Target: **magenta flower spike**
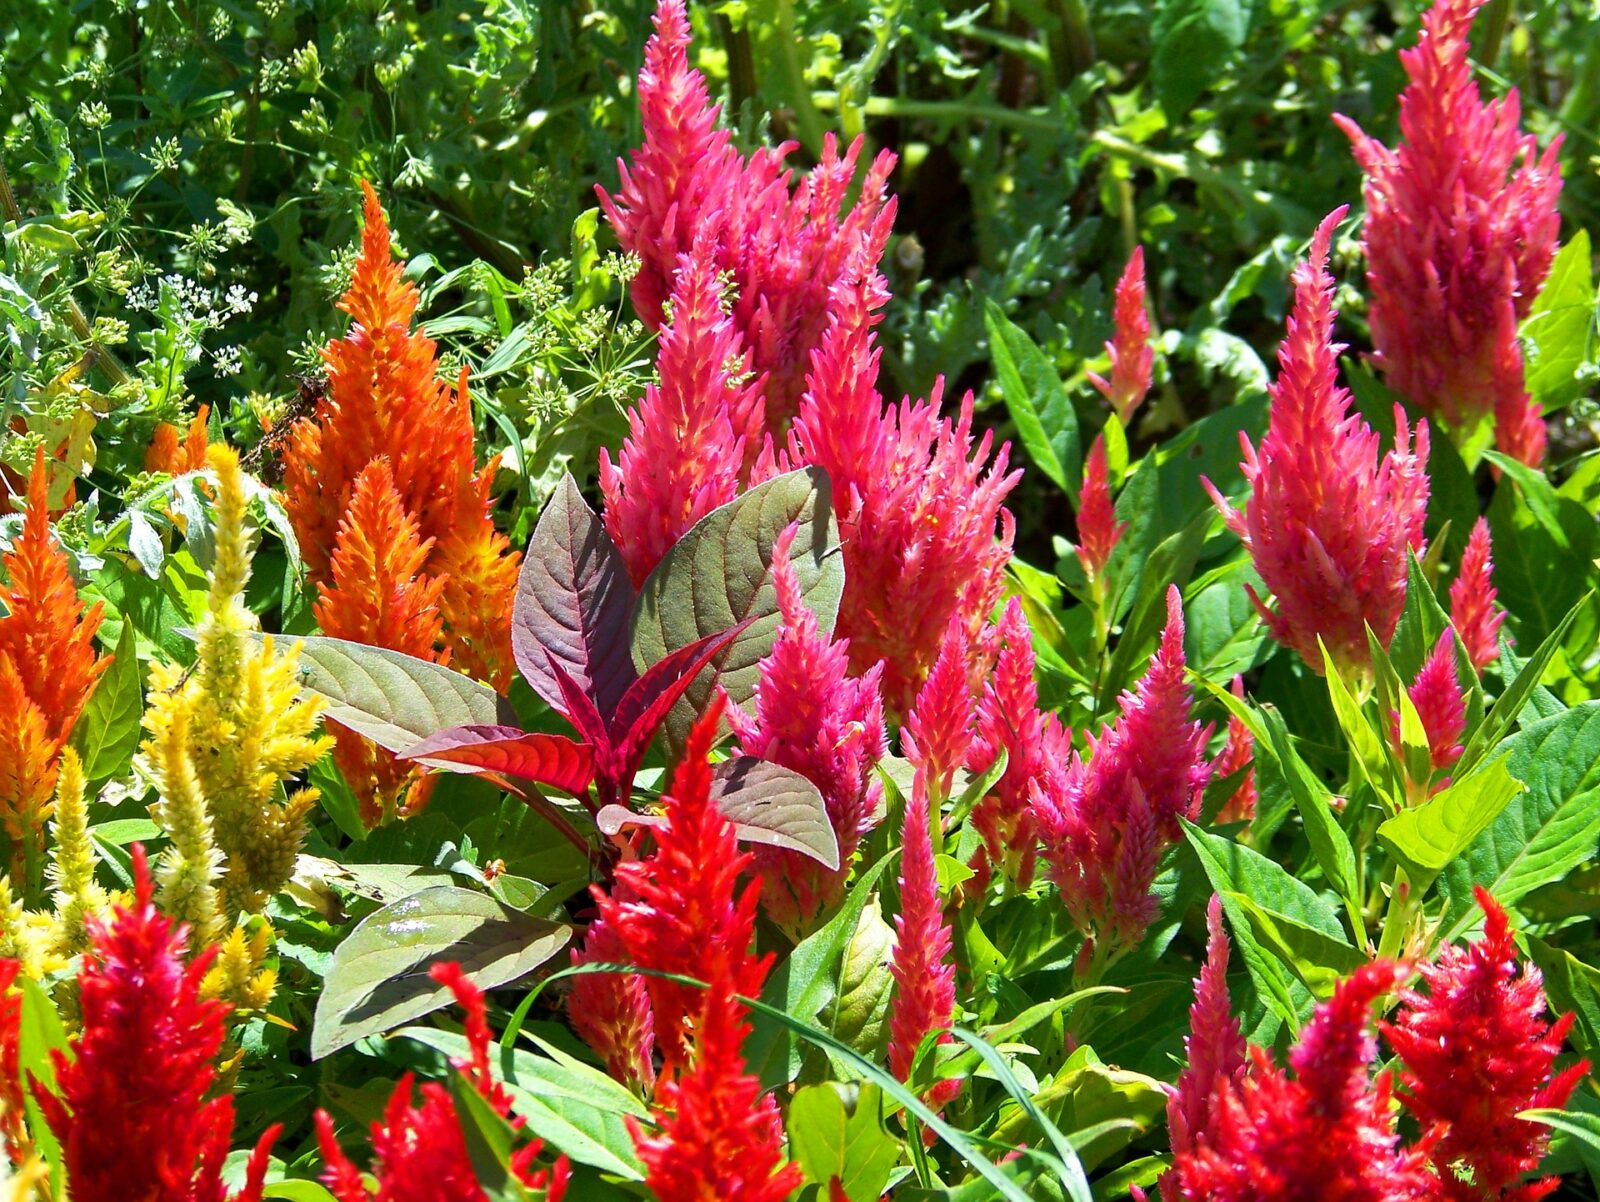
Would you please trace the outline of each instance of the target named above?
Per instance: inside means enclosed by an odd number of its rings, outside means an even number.
[[[1086,459],[1078,504],[1078,556],[1091,587],[1101,580],[1115,547],[1126,529],[1126,523],[1116,521],[1108,480],[1108,469],[1104,435],[1100,434]]]
[[[1250,820],[1254,816],[1258,795],[1254,766],[1254,737],[1247,725],[1237,717],[1229,716],[1225,744],[1211,764],[1211,777],[1215,779],[1225,778],[1244,769],[1248,769],[1230,797],[1223,805],[1217,815],[1217,822],[1222,823]],[[1230,690],[1236,698],[1244,699],[1243,678],[1235,675]]]
[[[1113,310],[1114,338],[1104,344],[1111,363],[1110,380],[1093,373],[1088,374],[1089,379],[1106,399],[1125,427],[1147,394],[1152,384],[1154,355],[1150,337],[1151,331],[1146,305],[1146,288],[1143,247],[1136,246],[1115,286]]]
[[[1463,752],[1460,740],[1466,729],[1466,699],[1457,670],[1454,637],[1447,629],[1441,636],[1408,690],[1409,697],[1418,712],[1428,743],[1433,772],[1447,772]]]
[[[1514,88],[1500,101],[1483,102],[1468,58],[1470,29],[1482,0],[1437,0],[1423,16],[1420,41],[1400,55],[1409,83],[1400,96],[1401,142],[1393,149],[1364,134],[1351,119],[1335,116],[1366,175],[1364,241],[1372,299],[1369,319],[1377,355],[1390,386],[1461,438],[1483,419],[1494,418],[1496,444],[1509,455],[1536,467],[1542,458],[1546,433],[1539,409],[1528,397],[1516,329],[1549,271],[1559,230],[1559,135],[1541,154],[1534,138],[1521,132],[1519,98]]]
[[[1271,609],[1251,590],[1252,599],[1274,638],[1297,651],[1318,675],[1324,670],[1319,638],[1341,670],[1364,676],[1371,668],[1366,626],[1387,646],[1405,602],[1408,551],[1421,552],[1428,491],[1426,423],[1418,422],[1414,452],[1410,432],[1397,407],[1394,449],[1380,457],[1377,434],[1350,408],[1350,395],[1337,382],[1337,357],[1343,346],[1332,341],[1334,281],[1325,269],[1333,230],[1347,210],[1339,208],[1317,228],[1308,259],[1294,270],[1295,303],[1279,353],[1279,375],[1270,389],[1269,427],[1258,449],[1242,433],[1243,473],[1252,490],[1244,511],[1234,509],[1207,480],[1206,485],[1230,528],[1241,538],[1277,606]]]
[[[1459,571],[1449,590],[1451,619],[1475,668],[1480,672],[1499,656],[1498,636],[1506,615],[1497,600],[1497,591],[1492,582],[1493,567],[1489,526],[1481,516],[1474,525],[1463,553]]]
[[[956,770],[966,762],[975,737],[976,705],[971,684],[974,650],[965,626],[958,617],[951,620],[933,666],[918,693],[902,727],[902,749],[907,759],[926,777],[931,795],[942,800],[949,795]]]

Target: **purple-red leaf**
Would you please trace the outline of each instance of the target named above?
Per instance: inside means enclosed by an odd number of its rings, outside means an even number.
[[[499,775],[527,780],[579,796],[587,789],[594,776],[594,757],[592,749],[563,735],[540,732],[526,732],[514,727],[491,725],[464,725],[437,731],[400,754],[400,759],[418,762],[429,767],[466,774]]]
[[[593,701],[581,686],[552,654],[548,654],[548,665],[561,694],[562,705],[556,707],[576,729],[581,738],[595,748],[598,757],[603,759],[612,744],[611,735],[604,718]]]
[[[517,665],[533,690],[556,710],[567,713],[565,696],[550,664],[559,663],[603,715],[610,715],[636,676],[629,648],[629,624],[635,597],[624,563],[599,517],[588,506],[570,475],[565,476],[547,505],[526,548],[512,614],[512,648]]]

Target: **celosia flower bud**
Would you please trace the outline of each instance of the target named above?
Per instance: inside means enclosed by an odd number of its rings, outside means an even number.
[[[1454,636],[1446,629],[1421,668],[1407,693],[1418,714],[1428,743],[1431,769],[1436,773],[1448,771],[1462,753],[1461,739],[1466,727],[1466,700],[1457,671]],[[1399,715],[1394,713],[1391,717],[1391,735],[1396,748],[1400,746]]]
[[[1225,744],[1211,764],[1211,778],[1221,780],[1245,769],[1245,774],[1231,795],[1218,812],[1216,820],[1220,823],[1247,821],[1254,816],[1257,799],[1257,790],[1254,765],[1254,737],[1246,723],[1237,717],[1229,715]],[[1236,675],[1232,682],[1231,691],[1236,698],[1244,699],[1243,679]]]
[[[1136,246],[1114,290],[1114,339],[1104,344],[1111,363],[1111,380],[1089,372],[1088,378],[1107,400],[1123,425],[1127,425],[1135,411],[1147,394],[1152,383],[1154,355],[1150,339],[1150,325],[1146,309],[1145,292],[1144,255],[1142,246]]]
[[[231,1094],[207,1098],[216,1077],[214,1061],[223,1044],[226,1004],[199,1000],[199,988],[214,954],[208,950],[185,965],[186,932],[159,913],[153,903],[154,888],[141,849],[135,846],[135,898],[130,905],[117,908],[108,922],[87,918],[91,944],[79,976],[80,1031],[66,1052],[53,1052],[58,1094],[34,1081],[33,1092],[61,1148],[61,1162],[78,1202],[259,1202],[275,1127],[266,1131],[249,1162],[244,1189],[230,1196],[220,1182],[235,1119]]]
[[[1451,619],[1475,668],[1480,672],[1499,655],[1498,635],[1506,615],[1497,602],[1497,591],[1493,585],[1490,534],[1487,521],[1481,516],[1474,525],[1463,553],[1460,569],[1449,590]]]
[[[901,908],[894,921],[897,933],[890,971],[896,985],[890,1002],[888,1059],[891,1070],[902,1083],[909,1080],[919,1046],[930,1032],[940,1032],[935,1042],[949,1043],[955,1003],[954,966],[950,959],[953,936],[941,910],[930,826],[938,817],[930,814],[926,788],[920,773],[906,802],[899,881]],[[937,1109],[959,1093],[960,1080],[945,1080],[932,1089],[927,1101]]]
[[[1109,489],[1104,434],[1098,436],[1084,465],[1083,480],[1078,503],[1078,557],[1091,584],[1101,579],[1112,554],[1127,525],[1116,520]]]
[[[1435,962],[1418,970],[1428,991],[1403,990],[1401,1010],[1382,1030],[1404,1064],[1402,1100],[1427,1133],[1433,1134],[1432,1159],[1450,1202],[1509,1197],[1525,1202],[1545,1196],[1560,1184],[1552,1177],[1503,1193],[1538,1166],[1549,1138],[1549,1128],[1517,1116],[1527,1108],[1563,1108],[1590,1066],[1581,1061],[1557,1073],[1554,1061],[1575,1018],[1570,1012],[1553,1023],[1545,1020],[1546,1001],[1538,968],[1520,963],[1505,910],[1480,886],[1474,890],[1487,919],[1482,938],[1467,947],[1447,946]]]
[[[1417,426],[1415,455],[1403,415],[1397,407],[1395,447],[1380,459],[1377,436],[1350,407],[1350,394],[1337,383],[1337,355],[1344,348],[1332,341],[1334,280],[1325,270],[1332,233],[1346,210],[1340,207],[1319,225],[1307,260],[1294,270],[1295,305],[1279,355],[1280,372],[1272,387],[1268,430],[1258,450],[1242,432],[1243,473],[1253,492],[1243,513],[1232,508],[1207,480],[1206,485],[1230,527],[1246,545],[1259,576],[1275,596],[1277,609],[1269,609],[1251,589],[1252,599],[1274,638],[1297,651],[1318,675],[1325,669],[1319,639],[1342,671],[1369,671],[1368,625],[1387,646],[1405,603],[1408,550],[1421,551],[1428,492],[1426,423]]]
[[[763,880],[761,896],[765,910],[780,925],[796,933],[806,931],[821,911],[840,900],[861,838],[873,828],[882,792],[874,768],[888,749],[880,682],[882,667],[875,665],[858,678],[849,677],[849,642],[823,635],[803,596],[789,553],[797,528],[791,524],[777,539],[772,550],[773,576],[782,624],[770,651],[758,664],[754,718],[731,704],[725,712],[744,754],[779,764],[805,776],[821,791],[837,843],[840,867],[830,871],[808,855],[784,849],[758,848],[754,867]]]
[[[1519,98],[1514,88],[1499,102],[1482,102],[1469,56],[1469,31],[1482,0],[1437,0],[1424,15],[1419,43],[1399,55],[1410,82],[1400,96],[1401,143],[1392,149],[1365,134],[1348,118],[1335,116],[1367,177],[1364,240],[1372,298],[1369,318],[1376,352],[1390,385],[1462,438],[1492,414],[1500,449],[1533,466],[1542,458],[1545,434],[1542,418],[1527,396],[1516,329],[1548,273],[1559,228],[1559,136],[1540,154],[1534,137],[1519,132]]]
[[[748,381],[749,356],[730,318],[723,313],[721,288],[709,238],[701,235],[681,261],[672,294],[671,323],[661,330],[657,362],[659,380],[629,412],[629,434],[614,464],[607,449],[600,452],[600,486],[605,498],[605,526],[621,553],[637,588],[663,556],[696,521],[736,496],[748,444],[764,430],[761,381]]]

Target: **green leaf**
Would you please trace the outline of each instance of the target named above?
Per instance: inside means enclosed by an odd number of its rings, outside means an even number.
[[[397,652],[335,638],[305,636],[300,656],[302,690],[325,699],[324,717],[348,727],[390,751],[403,752],[434,732],[454,726],[508,724],[517,721],[503,698],[492,689],[451,668]]]
[[[510,1168],[516,1138],[508,1120],[501,1116],[463,1074],[457,1073],[450,1078],[450,1091],[473,1175],[489,1202],[531,1202],[531,1195]]]
[[[141,732],[142,698],[135,632],[131,623],[124,623],[110,664],[95,687],[73,732],[73,743],[82,758],[86,778],[91,786],[126,773],[137,748]]]
[[[17,1069],[19,1082],[28,1083],[35,1078],[41,1088],[54,1092],[56,1082],[53,1053],[67,1050],[66,1031],[51,998],[38,983],[25,976],[19,976],[16,983],[22,995],[17,1031]],[[46,1164],[57,1165],[61,1163],[60,1143],[45,1121],[31,1084],[27,1084],[23,1094],[28,1127]],[[58,1201],[64,1197],[65,1173],[55,1172],[51,1174],[52,1197]]]
[[[338,1202],[337,1198],[324,1186],[314,1181],[294,1179],[269,1183],[265,1185],[262,1191],[262,1197],[270,1199],[284,1199],[290,1202]]]
[[[1257,943],[1272,952],[1318,1000],[1330,997],[1339,981],[1366,958],[1347,942],[1342,935],[1337,937],[1286,915],[1274,912],[1244,893],[1226,893],[1224,899],[1240,911],[1249,923]]]
[[[644,1176],[625,1122],[625,1115],[648,1121],[650,1112],[633,1093],[603,1072],[542,1041],[534,1040],[540,1050],[536,1053],[525,1049],[492,1048],[490,1055],[513,1101],[513,1113],[526,1121],[528,1134],[567,1154],[572,1160],[635,1182]],[[428,1027],[405,1027],[395,1037],[410,1039],[455,1058],[468,1055],[469,1045],[464,1035]]]
[[[895,938],[894,932],[884,917],[878,899],[875,894],[865,906],[842,954],[836,996],[822,1013],[822,1018],[833,1035],[864,1054],[875,1055],[884,1049],[887,1016],[894,989],[893,977],[889,970]]]
[[[451,994],[427,975],[430,965],[447,959],[461,963],[468,977],[485,991],[518,979],[549,960],[569,941],[571,930],[507,907],[485,894],[451,885],[432,886],[389,904],[362,919],[336,949],[317,1003],[311,1035],[311,1057],[317,1060],[368,1035],[378,1034],[450,1004]]]
[[[1556,1013],[1573,1012],[1574,1021],[1568,1037],[1573,1047],[1593,1062],[1600,1045],[1600,970],[1565,951],[1537,938],[1524,934],[1530,956],[1543,974],[1545,989],[1551,1009]]]
[[[1532,344],[1527,353],[1526,387],[1547,413],[1580,397],[1585,385],[1578,375],[1580,367],[1593,360],[1592,337],[1596,311],[1596,291],[1591,275],[1591,253],[1589,233],[1581,228],[1559,249],[1548,275],[1519,331],[1525,345]]]
[[[1587,702],[1555,717],[1535,723],[1498,746],[1507,773],[1527,785],[1443,873],[1439,887],[1447,900],[1445,941],[1456,939],[1476,920],[1473,885],[1481,885],[1507,906],[1534,890],[1560,880],[1591,857],[1600,838],[1600,702]]]
[[[1538,1122],[1574,1137],[1596,1153],[1600,1153],[1600,1115],[1575,1111],[1550,1108],[1535,1108],[1520,1112],[1516,1117]]]
[[[800,1089],[788,1106],[787,1125],[792,1155],[809,1181],[825,1189],[837,1177],[848,1198],[880,1198],[900,1157],[900,1144],[883,1126],[882,1092],[874,1085],[856,1086],[832,1082]]]
[[[1376,836],[1421,892],[1478,838],[1525,787],[1507,771],[1506,755],[1458,780],[1421,805],[1402,810],[1379,826]]]
[[[895,858],[887,855],[859,875],[840,909],[820,928],[804,939],[774,970],[762,992],[763,1001],[809,1023],[836,995],[836,970],[878,881]],[[745,1048],[746,1061],[767,1088],[790,1082],[799,1068],[799,1047],[785,1032],[785,1028],[756,1018]]]
[[[799,525],[789,553],[804,602],[814,611],[820,632],[832,631],[844,585],[844,568],[827,476],[815,467],[777,476],[708,514],[683,536],[646,580],[638,600],[632,628],[632,653],[641,673],[673,651],[749,620],[719,659],[703,671],[672,710],[666,724],[669,739],[678,746],[719,683],[736,704],[752,697],[760,660],[770,651],[780,621],[772,572],[774,543],[791,523]]]
[[[984,319],[996,375],[1003,400],[1017,428],[1019,440],[1038,469],[1068,495],[1076,497],[1081,457],[1080,437],[1075,410],[1055,368],[1029,336],[1008,319],[994,300],[985,300]]]
[[[1244,43],[1249,26],[1249,8],[1238,0],[1162,0],[1152,29],[1154,44],[1150,70],[1156,93],[1169,122],[1175,123],[1185,117],[1203,92],[1219,79],[1235,53]]]

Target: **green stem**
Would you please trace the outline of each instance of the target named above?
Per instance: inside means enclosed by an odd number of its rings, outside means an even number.
[[[987,121],[1039,133],[1053,134],[1062,131],[1062,124],[1058,118],[1041,110],[1017,110],[998,105],[961,101],[928,101],[886,96],[870,96],[860,106],[866,116],[933,120],[950,122],[973,121]],[[823,111],[837,110],[841,104],[838,92],[816,92],[813,97],[816,108]]]

